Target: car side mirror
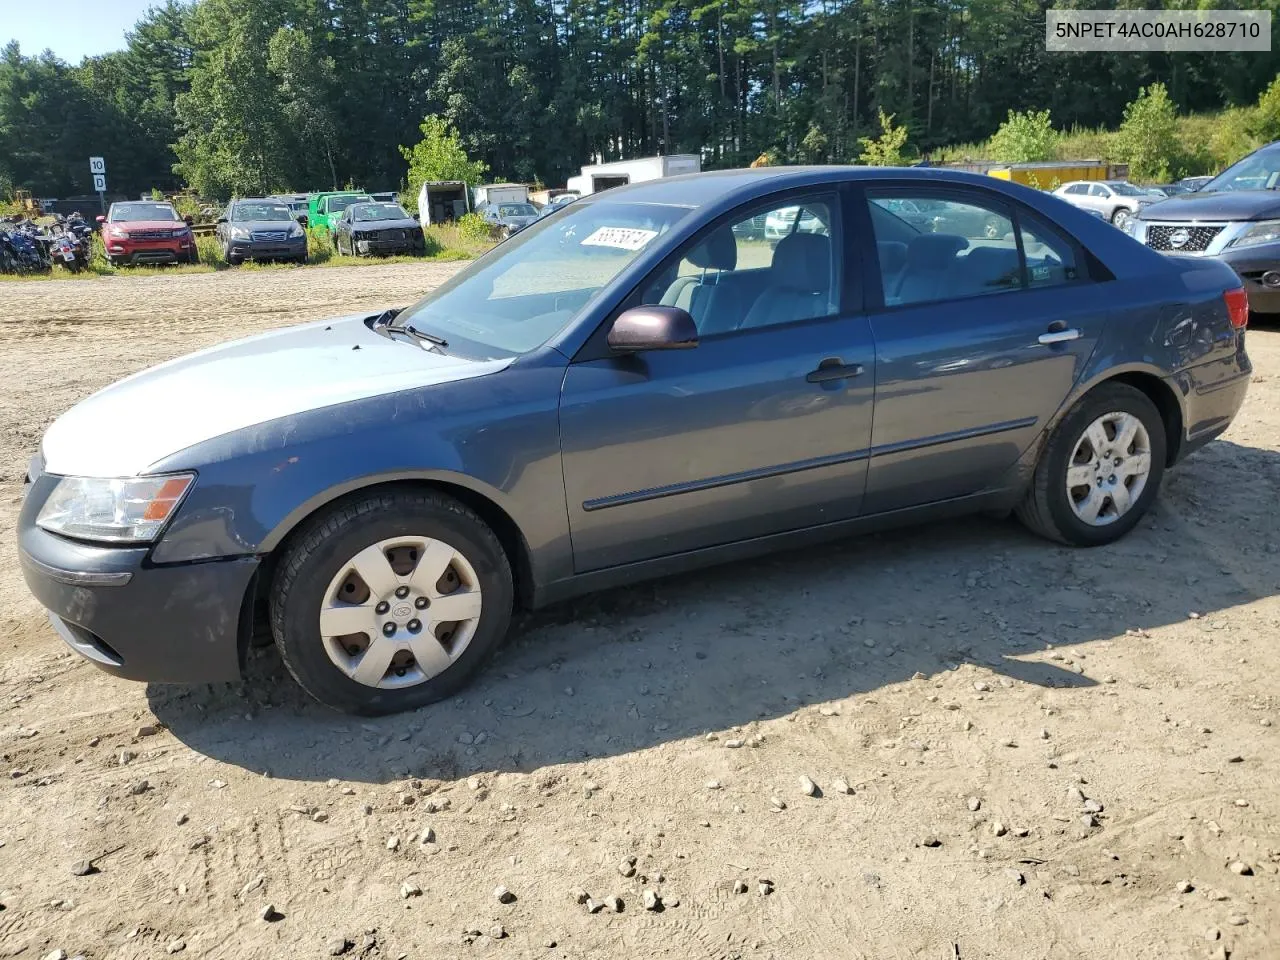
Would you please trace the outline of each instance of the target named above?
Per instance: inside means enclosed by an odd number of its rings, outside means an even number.
[[[185,215],[182,220],[189,226],[193,225],[194,220],[192,215]]]
[[[693,319],[687,311],[677,307],[656,305],[635,307],[622,312],[614,321],[607,336],[607,345],[616,351],[633,352],[660,350],[689,349],[698,346],[698,332]]]
[[[106,217],[103,215],[99,215],[95,217],[95,221],[100,224],[107,222],[106,221]]]
[[[295,218],[297,222],[301,225],[305,226],[308,221],[308,217],[304,214],[300,214]]]
[[[217,218],[216,223],[220,224],[228,222],[226,217],[221,216]]]

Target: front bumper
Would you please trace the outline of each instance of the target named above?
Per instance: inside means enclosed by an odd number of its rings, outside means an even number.
[[[361,240],[354,241],[356,252],[363,255],[408,253],[423,252],[425,248],[425,242],[422,237],[412,236],[403,239],[381,240],[383,239]]]
[[[1230,245],[1251,223],[1238,221],[1214,221],[1201,224],[1164,221],[1137,221],[1135,225],[1134,237],[1148,246],[1151,226],[1168,227],[1206,228],[1218,231],[1203,250],[1164,250],[1154,247],[1159,252],[1183,256],[1215,258],[1230,265],[1241,278],[1247,294],[1251,312],[1262,314],[1280,313],[1280,242],[1259,244],[1243,247],[1235,247]]]
[[[1271,243],[1246,248],[1227,250],[1219,258],[1229,264],[1243,280],[1251,312],[1266,314],[1280,313],[1280,243]]]
[[[241,639],[247,640],[251,626],[249,587],[259,564],[255,557],[166,566],[151,565],[148,548],[92,545],[57,536],[35,526],[35,518],[55,478],[42,477],[29,486],[19,519],[19,562],[28,588],[49,614],[54,629],[70,647],[110,674],[136,681],[188,683],[236,680],[240,676]]]
[[[152,243],[109,242],[106,247],[107,254],[114,261],[133,265],[144,264],[164,264],[188,262],[192,258],[195,248],[191,242],[176,241],[160,241]]]
[[[231,256],[244,259],[273,259],[277,258],[294,259],[306,258],[307,252],[307,242],[305,237],[282,241],[248,240],[231,240]]]

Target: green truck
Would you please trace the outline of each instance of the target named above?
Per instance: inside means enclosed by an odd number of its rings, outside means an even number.
[[[308,227],[313,228],[320,228],[332,233],[335,222],[339,219],[346,208],[357,202],[368,202],[373,199],[370,195],[361,191],[318,192],[308,196]]]

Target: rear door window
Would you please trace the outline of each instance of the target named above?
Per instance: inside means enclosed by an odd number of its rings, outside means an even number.
[[[1022,289],[1021,263],[1010,210],[997,201],[988,204],[966,196],[951,198],[942,193],[877,195],[874,191],[868,196],[885,304],[891,306],[969,297]],[[923,215],[917,218],[902,213],[906,200]]]
[[[1023,207],[1016,210],[999,197],[982,198],[974,193],[933,188],[917,193],[902,187],[868,191],[869,209],[885,307],[943,301],[1068,284],[1088,279],[1076,244],[1038,215]]]

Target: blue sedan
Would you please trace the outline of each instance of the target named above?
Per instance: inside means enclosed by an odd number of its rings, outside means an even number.
[[[998,180],[948,171],[839,167],[736,170],[657,180],[582,199],[514,236],[410,307],[302,325],[193,354],[131,377],[83,401],[50,426],[31,465],[17,534],[25,579],[67,644],[112,674],[141,681],[209,682],[239,678],[255,617],[267,618],[286,667],[310,694],[337,709],[371,715],[415,708],[455,692],[507,635],[513,612],[604,587],[897,524],[981,511],[1014,512],[1037,535],[1085,548],[1113,542],[1134,527],[1155,500],[1164,471],[1225,430],[1243,401],[1250,375],[1245,295],[1233,270],[1213,260],[1167,258],[1057,198]]]

